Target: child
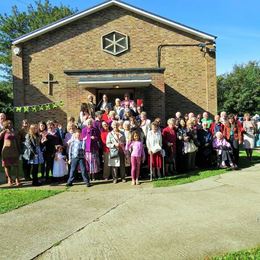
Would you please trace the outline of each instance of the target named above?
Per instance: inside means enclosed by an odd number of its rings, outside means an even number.
[[[140,173],[141,159],[143,163],[145,159],[144,147],[139,134],[136,130],[132,135],[132,141],[126,145],[126,150],[131,151],[131,164],[132,168],[131,169],[132,185],[139,185],[139,177]]]
[[[71,186],[73,185],[73,181],[75,177],[75,171],[79,164],[82,176],[82,177],[87,187],[91,187],[89,180],[89,178],[86,171],[85,160],[85,141],[84,141],[80,139],[81,135],[81,131],[82,130],[78,129],[75,132],[74,137],[69,148],[69,162],[67,163],[71,164],[70,174],[66,186]]]
[[[155,178],[155,169],[157,170],[157,174],[159,178],[161,178],[161,174],[160,170],[162,167],[162,137],[161,132],[158,127],[158,124],[155,122],[154,121],[151,125],[151,130],[148,132],[146,142],[147,147],[149,155],[148,160],[148,167],[152,168],[153,175]]]
[[[56,151],[54,160],[53,173],[53,177],[58,179],[55,180],[60,180],[57,178],[61,178],[68,174],[68,171],[65,159],[67,158],[65,157],[67,156],[63,155],[63,147],[61,145],[57,145],[56,147]]]
[[[216,134],[216,138],[213,141],[213,148],[217,150],[218,160],[218,166],[221,168],[227,168],[226,163],[227,162],[228,162],[231,168],[235,169],[237,168],[236,164],[233,163],[232,157],[232,149],[230,143],[226,141],[226,140],[221,132],[217,132]]]

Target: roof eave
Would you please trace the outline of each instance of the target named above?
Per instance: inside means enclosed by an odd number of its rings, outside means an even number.
[[[205,33],[184,25],[172,21],[165,18],[135,7],[120,1],[114,0],[110,0],[112,1],[107,1],[100,4],[91,8],[76,14],[64,19],[64,18],[58,21],[44,27],[22,36],[14,40],[13,40],[12,44],[15,45],[22,43],[44,34],[81,18],[87,16],[104,9],[113,5],[115,5],[143,16],[169,26],[186,32],[190,34],[195,35],[206,40],[215,41],[216,36]]]

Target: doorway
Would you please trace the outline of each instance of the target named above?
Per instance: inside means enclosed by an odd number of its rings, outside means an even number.
[[[115,89],[97,89],[96,92],[96,101],[97,105],[102,99],[102,97],[105,93],[107,96],[109,101],[112,105],[113,107],[115,104],[115,99],[118,98],[122,101],[124,98],[125,93],[128,93],[130,97],[131,100],[135,100],[135,91],[132,87],[132,89],[128,88],[118,89],[113,88]]]

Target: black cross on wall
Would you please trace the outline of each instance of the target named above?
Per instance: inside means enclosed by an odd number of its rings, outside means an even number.
[[[49,95],[53,95],[53,84],[57,84],[59,82],[55,80],[54,79],[54,78],[52,74],[50,73],[48,73],[48,79],[47,81],[43,81],[44,84],[48,84],[48,93]]]

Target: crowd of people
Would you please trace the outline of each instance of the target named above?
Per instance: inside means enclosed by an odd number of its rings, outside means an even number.
[[[259,115],[252,118],[247,112],[242,120],[235,115],[223,112],[214,116],[214,120],[210,119],[207,112],[196,115],[192,112],[188,114],[177,113],[167,120],[166,126],[162,125],[161,118],[155,118],[152,122],[143,108],[142,104],[136,105],[129,95],[125,93],[124,100],[116,99],[113,107],[106,94],[96,106],[93,101],[93,96],[88,96],[88,101],[82,104],[77,121],[74,117],[69,117],[66,128],[59,122],[55,120],[42,121],[34,123],[23,120],[21,128],[14,130],[13,123],[7,119],[5,113],[0,113],[0,145],[3,166],[8,185],[21,186],[19,175],[19,161],[22,160],[22,166],[24,177],[26,181],[32,180],[32,186],[43,185],[38,176],[40,171],[42,179],[47,183],[56,182],[66,182],[66,186],[72,186],[75,178],[80,172],[85,183],[89,187],[102,173],[102,178],[106,180],[112,179],[115,184],[120,178],[122,182],[126,182],[126,176],[131,175],[132,185],[140,185],[140,178],[149,177],[158,178],[191,171],[197,168],[212,168],[212,167],[237,169],[239,165],[239,147],[243,144],[248,160],[252,160],[252,154],[255,146],[260,146],[259,129]]]

